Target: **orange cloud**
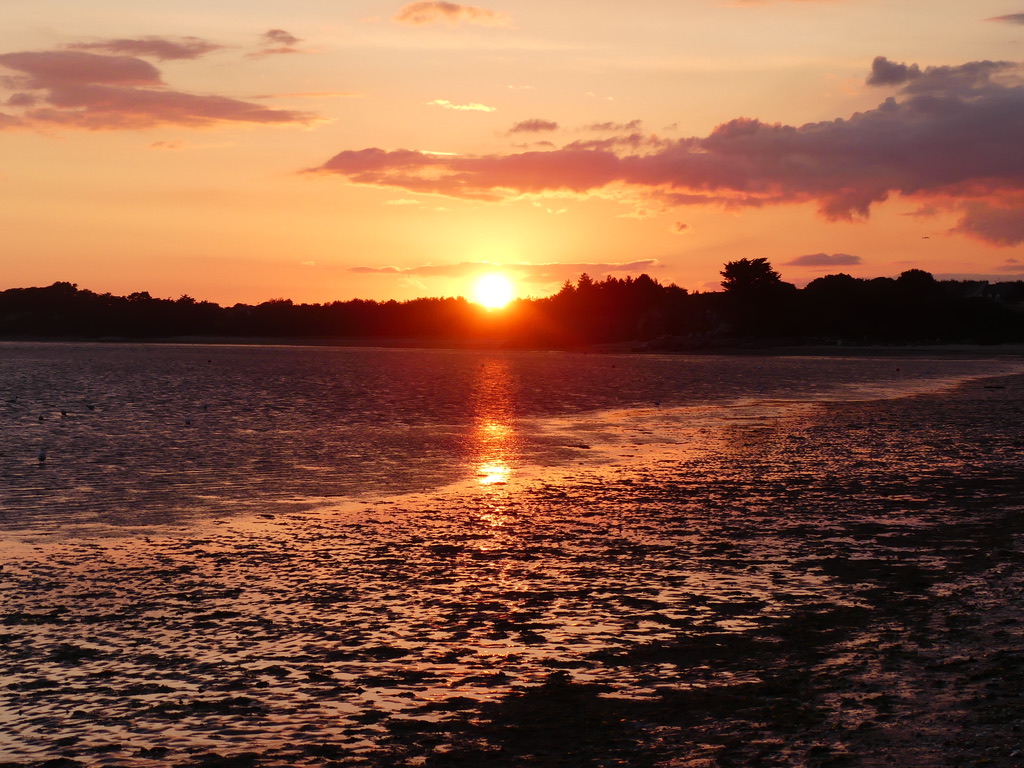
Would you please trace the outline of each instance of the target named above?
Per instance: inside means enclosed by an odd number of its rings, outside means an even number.
[[[19,74],[0,79],[0,85],[20,90],[7,101],[8,106],[20,107],[20,114],[11,116],[15,122],[0,121],[0,127],[30,127],[59,126],[94,130],[141,129],[165,125],[198,128],[224,123],[281,124],[308,124],[316,119],[309,113],[274,109],[224,96],[191,94],[167,89],[157,68],[142,59],[121,55],[106,55],[74,50],[0,53],[0,66]]]
[[[1024,192],[1024,155],[1019,148],[1024,131],[1024,86],[1019,65],[1005,62],[973,62],[957,67],[906,67],[878,58],[873,66],[871,82],[901,87],[876,108],[843,119],[797,126],[764,123],[754,118],[737,118],[721,125],[705,137],[664,140],[630,134],[596,142],[579,142],[553,151],[481,156],[438,157],[405,150],[366,149],[340,152],[312,172],[339,174],[354,182],[481,200],[503,200],[525,195],[560,194],[592,195],[612,188],[619,194],[651,198],[670,206],[714,203],[737,206],[816,202],[823,216],[831,220],[863,217],[892,194],[943,201],[943,205],[963,205],[964,200],[989,201],[966,210],[960,231],[996,244],[1024,243],[1024,236],[1002,212],[1013,209],[1024,221],[1024,208],[1017,205]]]
[[[505,14],[482,8],[437,0],[425,0],[423,1],[410,3],[402,7],[394,17],[395,21],[416,25],[422,25],[438,23],[446,23],[453,26],[463,23],[479,26],[492,27],[501,27],[510,26],[511,21]]]

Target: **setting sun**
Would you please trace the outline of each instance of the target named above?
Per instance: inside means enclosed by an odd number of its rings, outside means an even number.
[[[514,290],[511,282],[505,275],[498,273],[489,273],[477,278],[474,289],[474,300],[488,309],[497,309],[505,306],[514,298]]]

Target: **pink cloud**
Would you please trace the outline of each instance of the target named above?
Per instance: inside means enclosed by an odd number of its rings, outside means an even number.
[[[20,73],[5,80],[7,86],[22,89],[8,100],[8,106],[21,107],[17,125],[28,127],[58,126],[95,130],[142,129],[165,125],[198,128],[225,123],[275,124],[307,124],[315,119],[313,115],[301,112],[275,109],[223,96],[194,94],[171,90],[164,85],[159,71],[151,64],[140,59],[122,55],[102,55],[90,52],[63,50],[0,54],[0,66]]]
[[[979,240],[1006,246],[1012,246],[1024,243],[1024,194],[1015,197],[994,202],[983,200],[965,202],[962,207],[963,216],[952,231],[957,232]]]
[[[152,36],[136,39],[112,39],[89,43],[79,43],[66,46],[70,50],[148,57],[165,60],[195,59],[212,52],[222,50],[224,46],[190,36],[174,39]]]
[[[21,118],[0,112],[0,130],[16,128],[21,128],[24,124]]]
[[[166,90],[150,90],[91,85],[87,86],[74,86],[52,91],[48,100],[51,107],[31,110],[26,114],[34,121],[92,129],[137,129],[168,125],[197,128],[228,122],[258,123],[262,124],[308,122],[309,117],[297,112],[271,109],[251,103],[215,95],[199,95]]]
[[[510,19],[502,13],[478,7],[437,0],[426,0],[419,2],[412,2],[402,7],[394,17],[395,21],[416,25],[422,25],[438,23],[446,23],[453,26],[464,23],[480,26],[497,27],[510,26]]]
[[[923,200],[988,200],[1024,192],[1024,152],[1019,151],[1024,130],[1024,86],[1019,65],[1003,62],[973,62],[957,67],[910,68],[877,58],[871,72],[874,81],[901,85],[900,92],[873,109],[842,119],[796,126],[764,123],[754,118],[737,118],[719,126],[707,136],[665,140],[631,134],[597,142],[580,142],[553,151],[481,156],[438,157],[402,150],[391,152],[379,149],[340,152],[312,172],[339,174],[355,182],[482,200],[509,199],[528,194],[569,193],[584,196],[614,189],[616,194],[655,198],[667,205],[716,203],[737,206],[816,202],[822,215],[831,220],[868,217],[871,208],[895,194]],[[969,213],[960,230],[1002,245],[1014,238],[1013,227],[981,222],[981,212]]]
[[[160,72],[153,65],[138,58],[120,55],[102,55],[78,51],[45,51],[0,54],[0,66],[23,73],[24,87],[35,89],[101,83],[125,86],[162,86]]]

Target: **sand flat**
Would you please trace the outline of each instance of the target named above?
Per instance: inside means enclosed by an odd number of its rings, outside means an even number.
[[[691,444],[622,455],[614,463],[561,467],[524,479],[314,511],[199,522],[184,529],[118,537],[7,541],[0,571],[0,730],[0,765],[368,765],[487,766],[884,765],[1022,765],[1024,631],[1019,613],[1024,555],[1024,377],[971,381],[939,394],[786,409],[693,429]]]

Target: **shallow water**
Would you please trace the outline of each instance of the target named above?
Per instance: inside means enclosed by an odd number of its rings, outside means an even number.
[[[0,761],[143,767],[158,765],[371,766],[821,765],[794,755],[795,744],[853,757],[858,734],[885,726],[905,695],[908,708],[935,698],[929,668],[947,671],[950,655],[907,616],[957,618],[938,609],[944,595],[983,594],[989,551],[1017,546],[1007,523],[1024,499],[1024,377],[980,378],[1019,369],[1014,359],[693,358],[303,349],[40,347],[17,348],[21,388],[5,414],[4,461],[17,456],[0,575]],[[361,459],[304,455],[341,434],[368,451]],[[575,737],[573,708],[608,710],[609,741],[589,724]],[[45,468],[18,453],[33,435],[52,441]],[[329,371],[351,402],[378,403],[349,413],[332,397]],[[40,423],[30,393],[40,390],[55,404]],[[997,627],[1010,648],[1023,640],[1019,623]],[[215,452],[225,467],[180,460]],[[965,680],[946,694],[955,697],[982,684]],[[590,393],[590,404],[574,401],[573,385]],[[548,741],[537,711],[556,724]],[[120,442],[139,446],[118,458]],[[172,466],[173,482],[157,484]]]
[[[148,526],[236,514],[303,508],[361,498],[430,489],[473,477],[499,483],[527,469],[603,458],[602,449],[623,443],[673,442],[677,427],[701,420],[723,420],[744,408],[743,417],[822,398],[882,397],[1014,368],[1011,360],[598,355],[555,353],[296,347],[0,343],[0,455],[5,481],[0,487],[0,530],[68,531],[71,527]]]

